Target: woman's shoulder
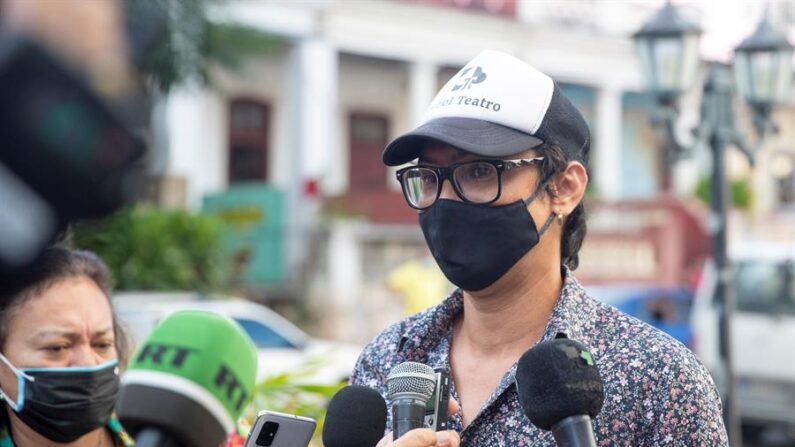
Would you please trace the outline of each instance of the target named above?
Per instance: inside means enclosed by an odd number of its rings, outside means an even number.
[[[393,324],[385,329],[366,345],[360,354],[350,378],[350,384],[365,386],[376,389],[380,389],[384,383],[390,367],[395,361],[403,330],[412,317]]]
[[[620,385],[621,392],[627,394],[629,390],[637,388],[645,397],[656,396],[649,401],[669,399],[673,388],[686,383],[688,387],[702,389],[709,399],[716,397],[715,386],[709,373],[699,358],[686,346],[663,331],[607,305],[601,304],[597,313],[602,332],[600,340],[593,344],[599,346],[599,360],[605,381]]]
[[[360,359],[372,359],[375,363],[379,363],[378,358],[397,355],[400,350],[403,338],[422,320],[421,316],[424,312],[403,319],[390,325],[373,338],[363,349]]]
[[[113,414],[108,422],[107,427],[111,432],[113,436],[115,443],[116,447],[134,447],[135,445],[134,439],[125,431],[120,422],[115,414]]]
[[[7,422],[6,424],[6,420],[0,421],[0,447],[14,447],[14,444],[9,432]]]
[[[435,336],[433,331],[439,327],[439,316],[446,311],[443,303],[401,320],[387,327],[371,340],[365,347],[360,355],[351,378],[351,384],[377,387],[385,383],[385,379],[392,367],[406,360],[413,360],[417,361],[423,357],[423,353],[418,351],[425,349],[424,344],[440,338],[439,336]]]

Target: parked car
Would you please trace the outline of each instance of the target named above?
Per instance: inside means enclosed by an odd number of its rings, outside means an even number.
[[[692,292],[688,288],[676,286],[639,284],[612,284],[608,285],[588,286],[587,290],[594,298],[616,307],[625,313],[635,317],[667,333],[690,348],[692,342],[692,331],[690,323],[690,311],[692,300]]]
[[[205,297],[195,293],[134,293],[120,293],[114,296],[114,303],[118,316],[130,331],[136,344],[142,342],[161,319],[178,310],[195,309],[210,310],[230,317],[239,323],[251,337],[258,349],[258,380],[274,374],[308,370],[307,365],[317,362],[317,368],[301,380],[313,383],[333,383],[348,380],[362,347],[311,337],[285,318],[263,305],[242,299],[219,296]]]
[[[729,251],[734,273],[732,289],[736,305],[731,324],[731,351],[737,386],[735,399],[739,416],[745,426],[768,426],[777,424],[795,432],[795,244],[767,243],[753,243],[734,246]],[[714,296],[716,272],[713,264],[707,263],[695,296],[692,320],[696,333],[695,351],[710,370],[723,393],[727,389],[720,362],[718,336],[718,314]]]

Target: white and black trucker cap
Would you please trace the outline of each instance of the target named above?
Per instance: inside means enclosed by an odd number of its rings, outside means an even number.
[[[504,157],[522,152],[544,143],[559,145],[570,159],[577,160],[587,164],[590,145],[589,129],[583,117],[550,77],[511,55],[495,51],[483,51],[465,66],[439,91],[416,129],[398,137],[387,145],[383,153],[383,162],[390,166],[401,165],[417,158],[429,140],[436,140],[468,152],[486,157]]]

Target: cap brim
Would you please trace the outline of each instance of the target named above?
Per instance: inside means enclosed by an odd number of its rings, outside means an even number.
[[[543,142],[538,137],[504,126],[487,121],[469,118],[458,118],[446,117],[430,121],[409,132],[398,137],[388,144],[384,150],[382,158],[384,163],[389,166],[397,166],[418,158],[429,139],[444,143],[470,153],[487,157],[503,157],[519,153],[537,146]]]

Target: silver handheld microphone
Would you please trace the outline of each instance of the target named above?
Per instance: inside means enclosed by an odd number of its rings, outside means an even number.
[[[423,427],[426,406],[433,393],[436,383],[436,376],[434,371],[430,366],[416,362],[404,362],[394,367],[387,378],[388,396],[392,410],[392,427],[394,439],[398,439],[410,430]]]

